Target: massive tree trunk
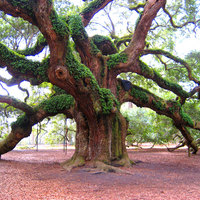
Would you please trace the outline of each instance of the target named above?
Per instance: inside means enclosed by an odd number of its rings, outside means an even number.
[[[85,165],[85,164],[96,168],[96,162],[99,161],[105,164],[111,165],[130,166],[131,164],[130,160],[129,160],[125,144],[125,140],[127,128],[127,122],[123,116],[121,115],[119,111],[112,113],[108,115],[103,115],[97,116],[92,120],[88,121],[87,119],[81,111],[75,111],[75,119],[77,123],[76,143],[75,148],[75,152],[72,158],[63,163],[63,166],[69,170],[74,167]]]

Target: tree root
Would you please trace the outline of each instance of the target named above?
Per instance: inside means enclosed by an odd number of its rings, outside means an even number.
[[[70,172],[73,168],[80,167],[85,165],[85,158],[81,156],[73,156],[72,158],[62,163],[61,162],[61,166],[65,169]]]
[[[125,157],[119,160],[115,161],[112,162],[112,165],[106,164],[103,162],[98,160],[88,161],[86,162],[84,157],[80,156],[73,156],[72,158],[60,164],[65,169],[70,172],[73,168],[77,168],[79,167],[86,166],[80,170],[82,171],[89,172],[90,172],[94,174],[105,173],[109,172],[123,174],[132,174],[127,170],[125,170],[118,167],[125,167],[127,168],[132,166],[132,165],[136,163],[132,161],[127,157]]]
[[[86,164],[86,167],[81,171],[89,172],[93,174],[110,173],[127,174],[133,174],[131,173],[127,170],[122,169],[114,166],[108,165],[100,161],[90,161],[90,162]]]
[[[119,168],[114,166],[108,165],[102,162],[98,161],[96,161],[95,164],[96,168],[96,172],[95,173],[99,172],[97,171],[102,172],[110,172],[114,173],[127,174],[131,174],[129,171],[122,169]]]

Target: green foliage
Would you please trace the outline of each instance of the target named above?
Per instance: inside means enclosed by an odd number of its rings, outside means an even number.
[[[34,1],[30,0],[9,0],[9,1],[13,6],[18,7],[23,9],[27,9],[29,15],[33,17],[34,15],[34,13],[32,7],[32,2]]]
[[[106,0],[95,0],[91,2],[90,3],[89,5],[85,7],[81,13],[84,15],[88,14],[94,10],[95,9],[99,8],[105,1]]]
[[[123,115],[124,116],[129,119],[129,127],[128,131],[129,135],[126,138],[128,145],[143,143],[150,142],[154,144],[161,144],[170,142],[170,143],[174,142],[174,136],[179,133],[173,125],[172,120],[164,116],[156,114],[155,112],[149,109],[145,108],[137,108],[133,107],[135,108],[121,110]]]
[[[102,107],[103,114],[109,114],[113,107],[113,105],[112,94],[110,90],[105,88],[101,88],[100,91],[100,100]]]
[[[88,37],[83,24],[82,21],[82,19],[80,15],[76,14],[77,15],[71,15],[68,17],[68,21],[67,19],[70,29],[70,31],[74,40],[76,40],[76,38],[83,40]]]
[[[28,116],[25,114],[24,114],[20,116],[16,119],[18,120],[12,123],[11,124],[12,129],[14,129],[20,127],[24,129],[29,125],[30,125],[30,121]]]
[[[183,108],[180,109],[180,114],[182,118],[190,127],[194,127],[194,123],[192,119],[191,119],[189,115],[186,114],[183,110]]]
[[[130,94],[135,98],[139,98],[141,102],[142,101],[143,103],[147,103],[149,100],[149,98],[146,92],[146,91],[141,88],[134,86],[132,86],[131,93]]]
[[[70,95],[62,94],[60,95],[54,96],[46,100],[42,101],[39,107],[42,107],[46,112],[54,114],[58,113],[58,112],[63,110],[65,109],[69,109],[71,105],[72,107],[74,103],[74,98]]]
[[[63,19],[62,17],[58,16],[56,12],[54,11],[52,11],[50,17],[53,27],[53,28],[58,35],[59,33],[62,37],[70,35],[69,34],[69,28],[67,24]]]
[[[166,104],[165,103],[161,101],[157,101],[153,100],[153,105],[154,103],[155,108],[162,111],[166,109]]]
[[[109,56],[109,61],[108,59],[107,65],[109,70],[117,65],[121,62],[122,63],[126,63],[127,61],[127,54],[123,53],[116,53],[118,54],[114,54]]]

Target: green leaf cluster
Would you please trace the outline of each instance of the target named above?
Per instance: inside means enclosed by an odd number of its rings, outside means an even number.
[[[139,100],[143,102],[143,103],[147,103],[149,100],[149,98],[146,92],[146,91],[141,88],[134,86],[132,86],[131,93],[130,94],[135,98],[141,99]]]
[[[74,103],[74,99],[71,95],[61,94],[62,95],[57,95],[50,98],[46,100],[42,101],[39,107],[42,107],[46,112],[54,114],[58,113],[58,112],[63,110],[65,109],[69,109]]]
[[[114,54],[109,56],[109,61],[108,59],[107,65],[109,70],[114,67],[120,63],[126,63],[127,61],[127,57],[128,59],[127,54],[123,53],[116,53],[118,54]]]
[[[81,13],[84,15],[88,14],[94,10],[95,9],[99,8],[101,4],[102,5],[105,1],[106,0],[96,0],[92,1],[89,5],[85,7]]]
[[[11,123],[12,130],[13,129],[14,129],[18,127],[24,128],[25,129],[30,123],[29,117],[25,114],[24,114],[20,116],[19,116],[15,122]]]
[[[113,105],[112,94],[110,90],[105,88],[101,88],[100,91],[100,100],[102,107],[103,114],[109,114],[113,107]]]
[[[53,27],[53,28],[58,35],[59,33],[62,37],[70,35],[69,34],[69,29],[68,25],[65,21],[64,19],[63,21],[63,17],[58,16],[56,12],[54,11],[52,11],[50,17]]]
[[[83,40],[88,37],[83,24],[82,21],[82,19],[80,15],[76,14],[72,15],[70,15],[67,20],[69,25],[71,34],[74,40],[76,40],[76,38]]]
[[[18,7],[23,9],[27,9],[28,10],[28,14],[31,16],[34,16],[34,13],[32,7],[32,1],[30,0],[9,0],[9,1],[13,6]]]

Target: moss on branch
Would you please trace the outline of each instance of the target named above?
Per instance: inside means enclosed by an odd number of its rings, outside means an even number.
[[[81,19],[80,15],[76,14],[77,15],[70,15],[67,20],[69,25],[71,34],[74,40],[86,40],[84,39],[88,38],[88,36],[85,30],[84,26],[82,22],[82,17]]]
[[[69,36],[69,31],[70,33],[68,25],[65,20],[61,17],[57,15],[57,13],[53,10],[51,13],[50,17],[53,27],[53,28],[57,34],[58,34],[63,37],[65,36]]]
[[[40,53],[44,48],[47,44],[47,42],[43,35],[41,33],[38,37],[36,42],[34,46],[30,48],[28,48],[24,50],[17,50],[16,52],[22,55],[26,55],[24,56],[31,55],[35,55]]]
[[[153,100],[152,102],[156,109],[160,110],[161,111],[165,110],[166,108],[166,103],[163,101],[159,101]]]
[[[95,0],[91,2],[90,2],[88,6],[87,4],[87,8],[86,6],[81,13],[82,15],[86,15],[93,11],[94,10],[99,9],[97,8],[101,7],[101,5],[106,1],[104,0]]]
[[[147,91],[137,86],[132,86],[132,88],[130,94],[135,98],[140,100],[141,102],[146,103],[150,100],[149,99]]]
[[[19,116],[15,122],[11,123],[12,130],[13,129],[18,128],[19,127],[25,129],[26,129],[26,127],[30,125],[30,120],[27,114],[22,114],[24,115]]]
[[[96,35],[94,35],[91,40],[93,43],[94,44],[95,44],[98,49],[101,50],[102,54],[105,55],[117,53],[117,49],[116,47],[110,38],[106,36]]]
[[[108,68],[109,70],[117,65],[121,63],[126,63],[128,58],[127,54],[123,53],[118,53],[116,54],[111,55],[108,57],[110,57],[107,63]]]
[[[179,112],[181,117],[182,117],[183,121],[185,121],[192,129],[194,127],[194,123],[192,119],[191,119],[189,115],[186,114],[183,110],[183,108],[181,108]]]
[[[182,97],[186,98],[190,97],[190,93],[189,93],[182,89],[182,87],[178,84],[172,82],[162,77],[159,73],[148,66],[147,64],[140,60],[139,63],[141,70],[141,75],[142,75],[147,78],[149,78],[153,80],[160,86],[163,88],[167,89],[174,92],[175,93]]]
[[[63,110],[68,109],[72,106],[74,105],[74,98],[70,95],[62,94],[60,95],[52,96],[52,97],[46,100],[42,101],[38,107],[39,108],[43,108],[47,113],[54,114],[58,113]]]
[[[109,89],[103,88],[100,90],[100,101],[102,106],[103,114],[109,114],[113,107],[113,102],[111,96],[111,91]]]
[[[27,10],[28,15],[32,17],[34,16],[34,14],[32,6],[33,1],[31,0],[8,0],[10,3],[12,5],[19,8]]]
[[[7,66],[12,67],[12,68],[14,71],[26,76],[26,75],[31,76],[37,77],[38,80],[43,81],[48,81],[47,70],[49,66],[49,58],[44,59],[41,63],[39,62],[34,62],[25,58],[25,56],[17,53],[6,47],[4,44],[0,43],[0,60],[6,64]]]

